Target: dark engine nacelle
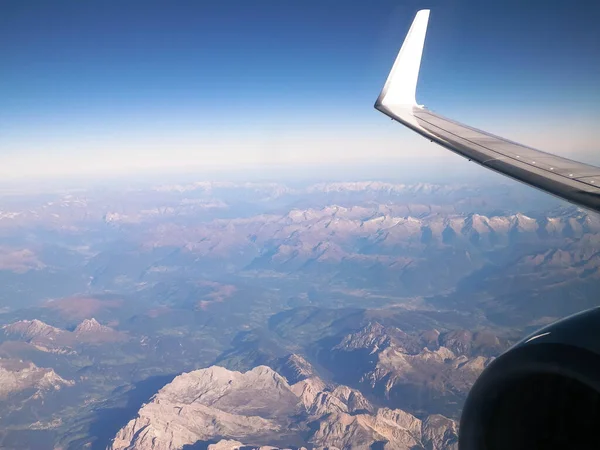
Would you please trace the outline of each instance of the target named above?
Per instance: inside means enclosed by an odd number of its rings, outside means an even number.
[[[600,448],[600,308],[595,308],[554,323],[529,336],[499,357],[486,368],[472,388],[466,401],[460,423],[459,440],[459,450],[515,450]]]

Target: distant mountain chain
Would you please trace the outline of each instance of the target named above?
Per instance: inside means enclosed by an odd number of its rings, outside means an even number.
[[[568,216],[534,219],[521,214],[488,217],[476,214],[464,215],[432,214],[424,213],[419,217],[396,215],[391,206],[380,205],[372,207],[346,207],[332,206],[321,209],[293,210],[283,216],[263,215],[240,219],[218,220],[194,227],[171,225],[161,225],[145,234],[149,246],[184,246],[187,250],[199,254],[216,254],[244,246],[255,248],[258,255],[282,262],[309,255],[332,262],[356,255],[365,259],[374,258],[379,255],[399,258],[396,254],[400,249],[421,248],[434,245],[443,245],[461,248],[476,246],[486,248],[505,247],[523,235],[530,241],[569,237],[580,237],[587,233],[600,233],[600,220],[594,216]],[[356,238],[362,240],[357,246]]]
[[[411,184],[376,181],[330,182],[316,183],[303,188],[293,188],[281,183],[269,182],[247,182],[239,183],[228,181],[201,181],[184,184],[161,185],[152,188],[157,191],[169,192],[173,191],[181,192],[201,190],[210,192],[221,189],[242,189],[279,195],[292,193],[307,194],[321,192],[327,193],[334,192],[360,192],[369,191],[393,193],[425,193],[429,194],[448,191],[467,187],[467,185],[444,185],[429,183],[417,183]]]
[[[0,228],[20,226],[32,223],[41,223],[48,228],[63,227],[64,231],[77,231],[83,224],[98,221],[125,223],[136,223],[171,217],[218,216],[229,210],[237,210],[240,205],[251,206],[257,212],[274,205],[309,204],[322,207],[338,204],[343,207],[370,202],[392,203],[398,215],[417,215],[427,212],[463,212],[465,207],[472,209],[475,205],[486,210],[490,194],[499,197],[498,203],[509,205],[519,203],[522,195],[506,195],[507,188],[485,189],[465,184],[442,184],[420,183],[410,184],[373,181],[319,183],[300,187],[291,187],[280,183],[200,181],[186,184],[176,184],[142,188],[129,188],[124,191],[80,190],[66,193],[60,190],[53,194],[39,195],[23,194],[17,198],[19,202],[10,197],[4,203],[0,197]],[[155,201],[148,201],[146,196],[151,196]]]

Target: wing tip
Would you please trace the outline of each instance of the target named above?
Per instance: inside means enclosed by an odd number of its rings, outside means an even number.
[[[399,105],[413,106],[417,105],[416,98],[416,89],[427,27],[430,14],[430,9],[420,9],[416,14],[381,92],[375,103],[375,108],[379,110],[384,103]]]

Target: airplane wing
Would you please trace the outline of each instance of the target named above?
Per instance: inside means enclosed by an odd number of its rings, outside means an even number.
[[[422,10],[417,13],[385,84],[375,104],[376,109],[430,140],[458,154],[487,168],[564,199],[585,208],[600,212],[600,168],[561,157],[535,149],[460,123],[437,114],[418,104],[415,97],[421,59],[429,16],[429,10]]]

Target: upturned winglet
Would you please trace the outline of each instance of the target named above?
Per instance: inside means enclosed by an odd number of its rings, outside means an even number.
[[[429,10],[422,10],[417,13],[385,84],[375,104],[375,108],[392,119],[402,124],[426,138],[488,169],[495,171],[583,207],[600,212],[600,168],[541,151],[489,133],[444,117],[416,103],[416,89],[429,16]]]
[[[382,105],[397,105],[416,106],[416,90],[425,38],[426,34],[430,10],[422,10],[418,11],[390,72],[383,88],[376,102],[375,107]]]

